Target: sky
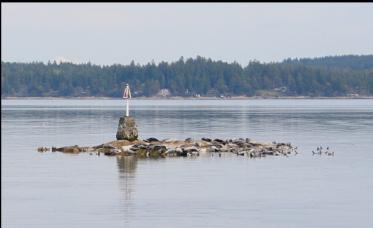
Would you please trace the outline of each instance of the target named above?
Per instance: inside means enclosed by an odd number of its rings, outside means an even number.
[[[286,58],[315,57],[351,54],[373,54],[373,3],[196,3],[1,3],[1,61],[22,62],[63,60],[78,63],[89,62],[102,65],[121,64],[129,64],[133,59],[136,63],[145,64],[152,61],[156,63],[176,61],[182,56],[186,58],[201,56],[208,58],[230,62],[237,62],[244,65],[253,60],[264,62],[280,61]]]

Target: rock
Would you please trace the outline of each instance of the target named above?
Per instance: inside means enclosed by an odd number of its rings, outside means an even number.
[[[152,158],[164,157],[166,156],[166,152],[167,150],[166,146],[158,144],[156,145],[152,144],[147,148],[147,152],[149,152],[149,156]]]
[[[108,145],[112,146],[116,148],[121,148],[119,147],[130,145],[134,143],[136,141],[132,142],[131,142],[127,140],[114,140],[116,141],[112,141],[107,143],[102,144],[92,147],[92,148],[96,150],[100,148],[103,148],[106,144],[106,146]]]
[[[90,151],[90,148],[88,147],[80,147],[81,151],[82,152],[86,152]]]
[[[135,119],[134,117],[129,117],[125,116],[120,118],[119,122],[116,136],[117,140],[124,140],[133,141],[137,139],[138,137],[138,132],[136,124]]]
[[[202,153],[206,153],[207,152],[207,148],[200,148],[200,151],[198,152]]]
[[[264,155],[274,155],[274,152],[272,151],[265,151],[261,153]]]
[[[167,156],[172,157],[174,157],[179,156],[176,150],[174,149],[170,149],[166,151]]]
[[[249,145],[251,147],[257,147],[262,146],[262,144],[257,142],[250,142]]]
[[[66,153],[78,153],[82,151],[81,147],[80,149],[78,145],[73,145],[75,146],[70,146],[59,148],[57,148],[57,151],[60,151]]]
[[[129,146],[131,150],[135,151],[143,149],[147,150],[145,149],[147,149],[147,145],[143,144],[134,144],[136,145]],[[122,148],[123,150],[123,147]]]
[[[93,147],[79,147],[78,145],[62,147],[58,148],[54,147],[51,148],[53,152],[58,151],[66,153],[70,153],[93,152],[98,154],[102,153],[108,156],[112,156],[116,155],[123,156],[135,155],[141,158],[149,157],[154,158],[170,156],[197,156],[201,153],[211,152],[220,153],[233,153],[237,155],[244,156],[246,152],[248,158],[249,157],[254,158],[268,156],[287,156],[296,152],[296,147],[294,147],[289,143],[263,143],[252,141],[247,138],[233,139],[222,140],[224,139],[216,139],[212,140],[208,138],[202,138],[202,140],[193,140],[190,138],[183,140],[172,140],[168,139],[160,141],[155,138],[149,138],[146,140],[136,140],[132,141],[126,140],[117,140],[109,142]],[[38,151],[43,152],[50,149],[46,147],[39,147]]]
[[[104,155],[109,156],[115,156],[117,153],[113,150],[109,150],[111,151],[104,152]]]
[[[237,140],[236,139],[233,143],[239,147],[243,148],[244,146],[245,148],[245,142],[243,141]]]
[[[146,155],[152,158],[154,158],[163,157],[161,153],[157,151],[149,151],[149,155]]]
[[[277,143],[276,147],[278,148],[282,146],[285,146],[285,143]]]
[[[149,154],[148,153],[146,149],[140,149],[136,151],[137,158],[138,157],[143,158],[148,157]]]
[[[239,148],[235,147],[229,147],[228,152],[236,153],[236,154],[240,151]]]
[[[102,147],[102,148],[107,149],[114,149],[117,148],[109,144],[104,144]]]
[[[125,152],[132,151],[133,153],[134,149],[133,151],[133,146],[122,146],[121,149],[121,151]]]
[[[51,150],[49,148],[45,147],[38,147],[37,150],[39,152],[45,152]]]
[[[95,150],[102,148],[104,144],[101,144],[99,145],[91,147]]]
[[[108,144],[114,147],[119,148],[123,146],[134,145],[132,144],[137,142],[135,141],[131,141],[133,142],[126,140],[114,140],[116,141],[112,141],[105,144]]]
[[[167,151],[167,150],[166,146],[162,145],[154,145],[153,150],[151,151],[156,151],[160,153],[163,153]]]
[[[104,153],[110,151],[110,149],[109,149],[105,151],[105,149],[104,148],[100,148],[96,150],[98,151],[96,152],[100,153]]]

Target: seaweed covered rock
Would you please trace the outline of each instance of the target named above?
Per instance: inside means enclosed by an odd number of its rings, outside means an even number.
[[[129,117],[125,116],[120,118],[116,135],[117,140],[124,140],[133,141],[137,139],[138,137],[138,132],[136,124],[135,119],[134,117]]]

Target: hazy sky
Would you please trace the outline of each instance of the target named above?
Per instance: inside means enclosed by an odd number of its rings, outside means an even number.
[[[199,56],[209,57],[215,60],[236,61],[244,65],[254,59],[267,62],[280,60],[290,57],[313,57],[329,55],[354,54],[373,54],[373,3],[346,4],[324,3],[319,4],[311,3],[236,3],[232,4],[224,3],[172,3],[141,4],[115,3],[1,3],[1,11],[2,61],[45,61],[62,58],[77,62],[90,61],[97,64],[111,64],[115,63],[128,64],[132,59],[142,64],[152,61],[174,61],[183,56],[185,58]]]

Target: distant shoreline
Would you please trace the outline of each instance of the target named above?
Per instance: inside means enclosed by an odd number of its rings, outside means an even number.
[[[131,100],[254,100],[277,99],[302,99],[306,100],[325,99],[373,99],[373,96],[366,96],[350,97],[346,96],[334,97],[319,97],[297,96],[283,96],[273,97],[255,96],[251,97],[241,96],[233,96],[228,98],[224,97],[225,98],[213,97],[180,97],[176,96],[170,97],[159,97],[153,96],[155,97],[135,97]],[[2,97],[1,100],[33,100],[31,99],[40,100],[92,100],[96,99],[103,100],[122,100],[122,98],[108,97],[99,97],[93,96],[91,97]]]

